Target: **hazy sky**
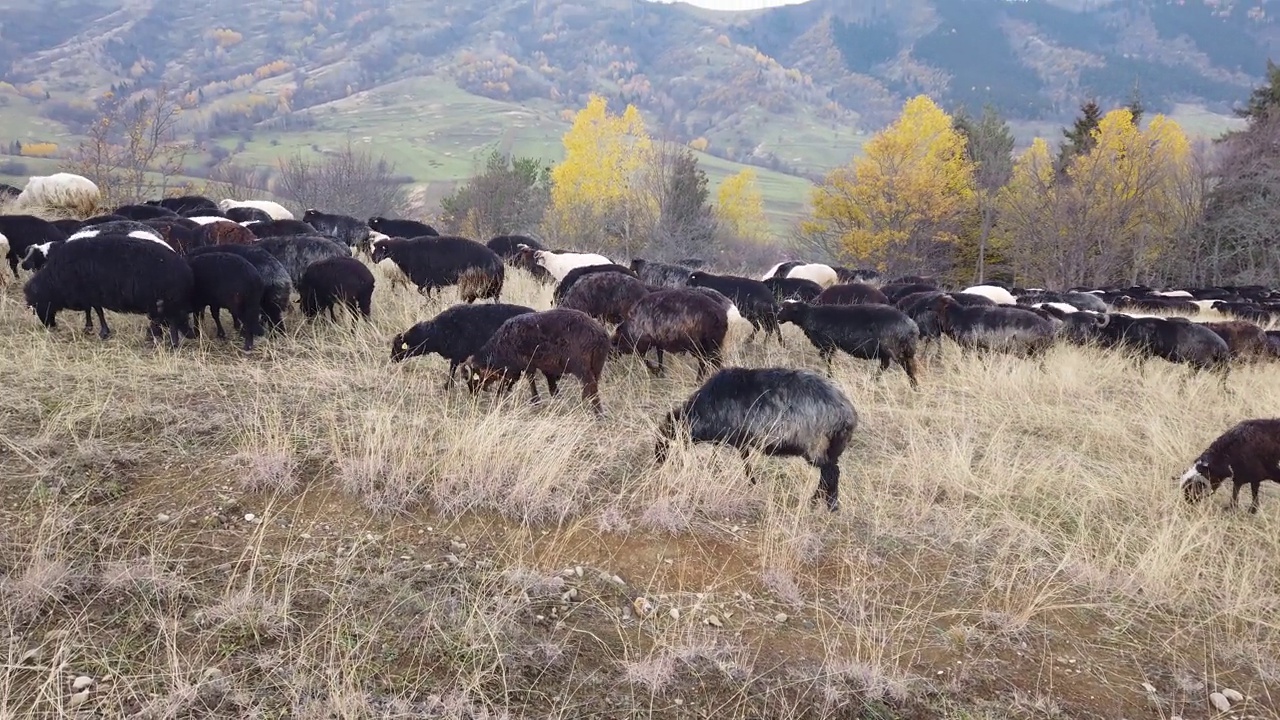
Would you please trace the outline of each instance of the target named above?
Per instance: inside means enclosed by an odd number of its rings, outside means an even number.
[[[798,4],[806,0],[681,0],[696,6],[719,10],[749,10],[788,4]],[[672,2],[676,0],[656,0],[660,2]]]

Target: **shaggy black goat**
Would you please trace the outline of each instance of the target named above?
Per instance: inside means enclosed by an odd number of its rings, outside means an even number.
[[[299,285],[305,271],[312,263],[332,257],[350,257],[350,248],[332,239],[320,236],[284,236],[280,237],[262,239],[250,247],[258,247],[270,253],[285,267],[295,288]]]
[[[1180,484],[1186,500],[1193,503],[1216,491],[1223,482],[1230,480],[1234,484],[1228,510],[1237,507],[1239,490],[1249,484],[1251,492],[1250,514],[1257,513],[1260,487],[1265,480],[1280,482],[1280,418],[1244,420],[1231,428],[1214,440],[1181,477]]]
[[[327,309],[331,320],[336,321],[334,306],[340,304],[346,306],[353,315],[369,320],[371,313],[371,303],[375,282],[372,272],[359,260],[349,257],[331,257],[313,263],[305,270],[297,286],[300,308],[306,317],[312,318]]]
[[[920,333],[917,324],[902,311],[891,306],[878,304],[821,306],[795,301],[783,303],[778,315],[779,322],[795,323],[818,349],[820,357],[827,363],[827,376],[832,374],[832,358],[837,348],[858,359],[880,360],[877,378],[894,361],[904,369],[913,388],[918,388],[917,371],[915,359]]]
[[[366,253],[370,252],[369,242],[371,229],[366,222],[347,215],[323,213],[315,209],[308,209],[304,212],[302,220],[313,227],[320,233],[333,237],[353,249]]]
[[[823,287],[814,281],[801,278],[792,278],[775,276],[762,281],[769,289],[778,303],[788,300],[798,300],[806,302],[810,302],[824,292]]]
[[[750,451],[755,448],[769,456],[801,457],[820,470],[819,486],[812,500],[824,500],[831,512],[839,509],[839,460],[857,426],[858,416],[851,402],[833,382],[812,371],[777,368],[725,368],[714,374],[681,405],[668,412],[660,427],[654,455],[659,462],[664,462],[678,431],[687,431],[692,443],[716,443],[740,449],[749,480],[754,484],[756,480],[748,460]]]
[[[261,301],[262,312],[272,330],[283,331],[283,314],[289,307],[293,285],[288,271],[278,259],[262,247],[239,245],[226,245],[224,246],[208,246],[191,250],[187,257],[192,258],[205,253],[225,253],[235,255],[247,261],[256,269],[264,284],[264,294]]]
[[[941,330],[963,348],[1006,351],[1030,357],[1041,356],[1052,345],[1056,331],[1054,323],[1046,317],[1027,309],[1010,306],[963,306],[950,296],[944,295],[934,301]]]
[[[0,237],[7,241],[8,250],[6,257],[14,277],[18,277],[18,265],[27,255],[28,250],[31,246],[54,242],[65,241],[68,234],[53,224],[40,218],[29,215],[0,215]]]
[[[777,319],[778,306],[771,291],[763,282],[741,277],[722,275],[715,275],[700,271],[696,271],[690,274],[689,284],[693,287],[705,287],[715,290],[730,299],[744,318],[752,325],[753,329],[746,341],[751,341],[762,326],[764,328],[766,343],[770,334],[776,334],[780,346],[784,344]]]
[[[620,354],[639,354],[655,377],[664,375],[664,352],[693,354],[698,362],[697,378],[702,378],[708,365],[714,368],[721,367],[724,342],[729,327],[725,306],[698,288],[673,288],[653,291],[637,302],[625,320],[616,330],[611,342],[614,351]],[[650,347],[657,350],[657,365],[650,363],[646,355]]]
[[[583,383],[583,401],[589,401],[597,415],[604,413],[598,393],[599,380],[610,351],[610,340],[606,331],[599,323],[580,311],[557,308],[550,310],[519,315],[506,320],[476,353],[465,361],[463,368],[467,378],[468,389],[472,394],[499,381],[499,392],[505,395],[526,371],[534,403],[540,400],[532,371],[541,371],[545,377],[551,394],[557,395],[559,379],[566,374],[573,375]]]
[[[625,321],[637,302],[649,295],[650,287],[636,278],[616,272],[605,272],[587,275],[575,283],[558,304],[564,308],[579,310],[599,321],[616,325]]]
[[[237,255],[221,252],[210,252],[189,257],[188,261],[192,271],[194,283],[192,309],[196,317],[195,329],[199,333],[205,307],[209,307],[219,339],[226,339],[226,334],[220,319],[220,312],[224,307],[239,325],[245,353],[252,350],[254,337],[263,334],[261,319],[265,285],[259,272],[252,264]]]
[[[438,232],[431,226],[416,221],[399,219],[389,219],[378,216],[370,217],[367,223],[372,230],[394,238],[414,238],[428,236],[439,236]]]
[[[613,272],[638,279],[638,275],[629,268],[615,264],[602,264],[581,266],[571,269],[557,285],[553,292],[553,304],[558,305],[579,280],[592,274]]]
[[[812,300],[813,304],[838,306],[845,305],[878,304],[890,305],[889,297],[875,287],[861,283],[837,284],[827,288]]]
[[[641,258],[633,258],[630,265],[630,269],[637,274],[638,278],[645,284],[658,287],[681,288],[687,286],[689,276],[694,269],[687,266],[649,261]]]
[[[193,279],[191,268],[183,257],[155,242],[122,236],[102,236],[71,242],[59,243],[43,268],[24,285],[24,298],[47,328],[56,328],[56,314],[63,309],[96,311],[100,324],[99,336],[105,340],[111,335],[103,310],[146,315],[152,322],[151,333],[153,337],[161,324],[168,324],[171,347],[177,347],[180,335],[191,335],[190,319]]]
[[[285,219],[283,220],[274,220],[253,222],[245,226],[255,237],[261,239],[271,237],[294,236],[314,236],[323,234],[308,223],[294,219]]]
[[[208,197],[188,195],[147,201],[143,204],[166,208],[180,215],[186,213],[194,211],[200,211],[218,214],[219,210],[217,203]]]
[[[513,304],[496,303],[475,305],[459,304],[446,309],[430,320],[418,323],[393,338],[391,345],[391,362],[400,362],[412,357],[435,353],[450,361],[449,372],[446,387],[452,387],[456,368],[469,357],[479,351],[505,321],[515,316],[535,312],[532,308]]]
[[[376,263],[388,258],[399,267],[424,296],[430,297],[432,290],[457,285],[461,299],[468,304],[480,299],[496,299],[500,296],[505,278],[505,266],[500,257],[484,245],[462,237],[442,236],[407,239],[395,238],[380,240],[374,245],[372,259]]]

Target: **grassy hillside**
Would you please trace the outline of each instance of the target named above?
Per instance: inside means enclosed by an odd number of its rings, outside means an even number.
[[[530,408],[523,383],[505,402],[446,389],[439,357],[389,364],[387,338],[455,301],[451,291],[430,301],[381,281],[371,322],[352,329],[290,318],[287,336],[263,340],[251,358],[211,338],[170,353],[143,345],[144,324],[112,315],[117,336],[105,343],[81,334],[78,313],[65,313],[56,333],[38,327],[12,282],[0,290],[0,404],[7,421],[0,462],[0,618],[7,629],[0,669],[0,715],[21,719],[90,711],[104,716],[199,717],[591,717],[957,720],[1210,716],[1207,693],[1228,687],[1248,696],[1232,716],[1276,719],[1280,646],[1272,618],[1278,595],[1280,497],[1268,486],[1259,516],[1221,511],[1224,493],[1188,508],[1171,481],[1213,437],[1240,418],[1272,413],[1280,398],[1270,367],[1240,368],[1225,397],[1215,381],[1157,361],[1141,373],[1117,354],[1066,348],[1052,350],[1043,369],[1012,357],[963,357],[951,347],[925,361],[920,391],[912,391],[899,370],[875,380],[870,363],[837,358],[835,380],[857,406],[861,423],[841,464],[843,511],[834,515],[808,506],[817,472],[798,461],[753,458],[763,482],[748,485],[737,452],[678,448],[663,467],[651,461],[657,418],[697,386],[689,359],[670,356],[668,378],[651,379],[635,358],[609,362],[602,385],[607,418],[596,421],[578,404],[578,383],[566,382],[561,396]],[[786,346],[743,346],[735,329],[731,363],[820,368],[814,350],[789,326]],[[514,272],[503,299],[548,308],[550,291]]]

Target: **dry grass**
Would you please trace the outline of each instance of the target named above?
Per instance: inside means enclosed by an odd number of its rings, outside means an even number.
[[[251,358],[214,339],[189,344],[175,354],[146,345],[140,320],[123,321],[108,343],[81,335],[72,319],[48,334],[21,303],[20,282],[0,291],[0,412],[0,626],[0,717],[54,717],[73,706],[142,717],[627,717],[806,718],[1207,717],[1207,693],[1228,685],[1249,696],[1244,712],[1274,718],[1280,655],[1280,496],[1268,488],[1259,516],[1222,512],[1223,495],[1186,507],[1171,480],[1215,435],[1242,418],[1274,414],[1280,400],[1275,366],[1235,371],[1226,396],[1208,376],[1180,384],[1182,369],[1152,361],[1142,375],[1119,355],[1055,348],[1044,372],[1018,359],[962,357],[952,346],[925,366],[919,393],[896,371],[875,382],[870,363],[840,359],[836,376],[861,413],[862,424],[843,461],[843,511],[836,516],[809,508],[817,472],[797,461],[756,460],[767,481],[748,486],[736,453],[704,447],[676,452],[662,468],[651,460],[655,420],[695,387],[692,362],[679,358],[666,379],[652,380],[635,357],[609,364],[601,386],[607,417],[597,422],[580,404],[576,382],[553,401],[531,408],[523,385],[505,401],[444,391],[445,364],[436,357],[390,365],[389,337],[445,306],[380,285],[371,326],[349,327],[289,318],[289,337],[265,340]],[[820,367],[815,351],[790,327],[787,348],[736,347],[734,363]],[[503,299],[546,308],[551,293],[517,276]],[[81,673],[95,679],[86,699],[74,699],[70,682]]]

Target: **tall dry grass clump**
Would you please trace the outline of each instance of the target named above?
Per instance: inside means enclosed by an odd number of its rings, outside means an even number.
[[[837,358],[835,376],[860,413],[860,425],[842,463],[842,513],[810,508],[818,472],[796,460],[752,459],[764,479],[750,486],[736,451],[677,447],[664,465],[653,462],[655,423],[697,386],[692,360],[677,358],[667,378],[651,379],[637,357],[609,361],[601,386],[607,416],[594,420],[571,383],[559,397],[532,407],[522,383],[505,399],[444,390],[446,363],[435,356],[391,364],[389,338],[451,303],[379,285],[371,324],[306,323],[294,312],[285,337],[266,339],[248,358],[208,335],[173,354],[145,343],[142,321],[130,318],[105,344],[68,324],[52,334],[40,327],[12,282],[0,302],[0,408],[5,419],[0,452],[0,623],[9,628],[0,665],[0,717],[37,717],[84,708],[149,717],[520,717],[1074,717],[1206,717],[1208,693],[1229,685],[1247,697],[1236,708],[1273,718],[1280,659],[1280,497],[1268,488],[1258,517],[1221,511],[1225,496],[1187,507],[1172,480],[1208,442],[1241,418],[1274,415],[1280,396],[1273,364],[1237,368],[1224,394],[1215,379],[1153,361],[1142,371],[1120,354],[1055,347],[1044,368],[1014,358],[965,356],[952,346],[924,364],[918,393],[895,370],[875,381],[872,363]],[[787,346],[734,344],[729,363],[822,368],[815,352],[792,327]],[[551,291],[513,270],[503,300],[548,308]],[[78,674],[94,679],[85,696],[70,686]]]

